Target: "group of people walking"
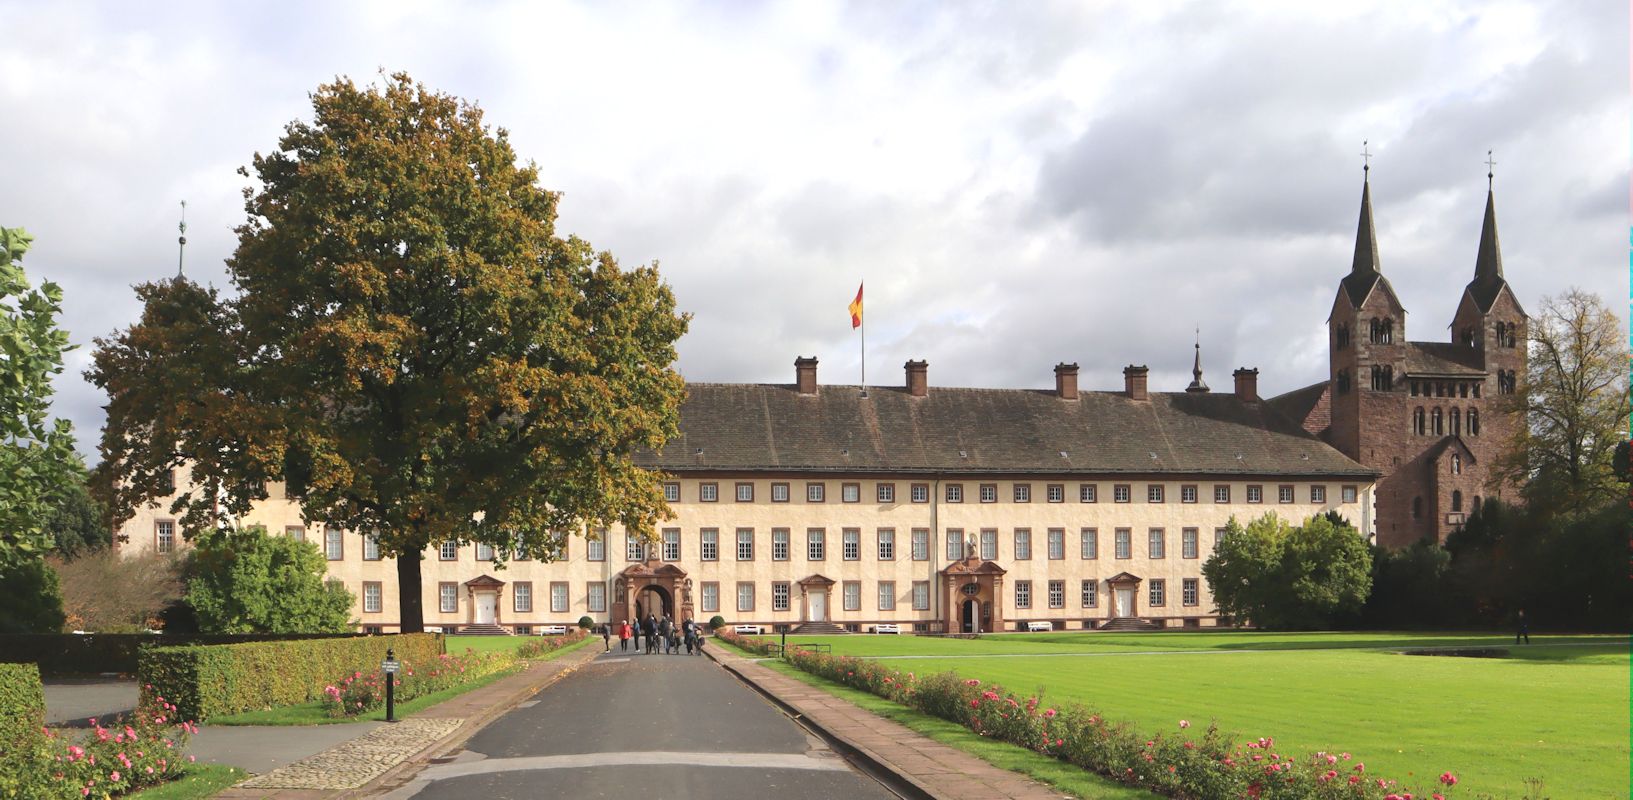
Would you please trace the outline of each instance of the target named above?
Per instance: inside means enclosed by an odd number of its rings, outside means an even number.
[[[640,652],[644,637],[646,654],[655,654],[659,652],[678,654],[683,646],[687,655],[701,655],[704,637],[699,625],[689,618],[678,624],[666,616],[650,615],[644,619],[626,620],[616,626],[621,650],[628,650],[632,647]]]

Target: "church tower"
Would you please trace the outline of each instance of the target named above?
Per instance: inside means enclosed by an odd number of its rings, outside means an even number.
[[[1379,438],[1378,424],[1399,403],[1396,390],[1404,370],[1406,311],[1388,280],[1382,274],[1368,178],[1364,179],[1359,220],[1351,272],[1341,280],[1328,320],[1331,412],[1330,444],[1348,456],[1365,465],[1384,470],[1390,465],[1390,446]]]

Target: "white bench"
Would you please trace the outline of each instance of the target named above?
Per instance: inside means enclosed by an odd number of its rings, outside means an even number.
[[[751,635],[759,635],[764,632],[762,626],[747,624],[733,625],[733,632],[740,635],[746,634]]]
[[[1043,621],[1032,621],[1027,623],[1027,629],[1029,632],[1048,631],[1054,630],[1053,622]]]
[[[876,634],[900,634],[901,632],[899,624],[879,624],[874,626],[873,632]]]
[[[565,635],[568,631],[568,626],[560,624],[545,625],[537,626],[536,630],[538,635]]]

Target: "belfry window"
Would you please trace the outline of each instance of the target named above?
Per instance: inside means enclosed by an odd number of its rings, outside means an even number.
[[[1370,321],[1370,341],[1375,344],[1388,344],[1392,342],[1392,320],[1375,318]]]
[[[1384,365],[1373,365],[1371,369],[1371,388],[1376,391],[1389,391],[1392,387],[1393,381],[1392,366]]]

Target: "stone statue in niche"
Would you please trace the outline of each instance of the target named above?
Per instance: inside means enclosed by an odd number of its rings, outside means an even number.
[[[976,534],[972,533],[968,535],[968,546],[966,552],[966,558],[973,559],[977,558],[978,554],[978,539]]]

